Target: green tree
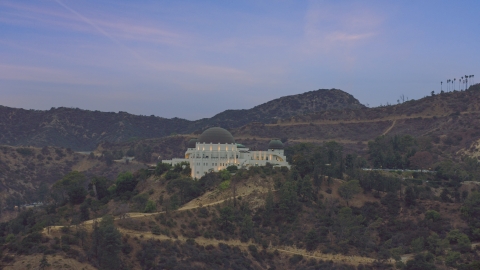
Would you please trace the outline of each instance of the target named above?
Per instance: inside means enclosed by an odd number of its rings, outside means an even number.
[[[48,185],[44,182],[42,182],[39,186],[38,190],[37,191],[38,201],[43,202],[46,200],[49,194],[49,190]]]
[[[100,265],[102,269],[120,269],[120,262],[119,253],[121,249],[121,236],[120,232],[116,229],[114,225],[112,216],[106,215],[102,220],[98,229],[98,248],[97,252],[98,256],[97,258]]]
[[[89,212],[89,208],[88,204],[84,203],[80,206],[80,220],[83,221],[88,220],[89,218],[90,213]]]
[[[252,219],[250,215],[245,215],[244,219],[243,220],[240,233],[240,237],[242,242],[247,242],[249,239],[254,237],[254,225]]]
[[[156,206],[155,202],[154,202],[150,200],[148,200],[148,202],[146,204],[144,211],[146,213],[151,213],[156,212]]]
[[[411,206],[416,205],[416,195],[414,189],[411,187],[407,187],[405,193],[405,199],[404,197],[406,207],[410,207]]]
[[[229,233],[233,233],[235,227],[233,223],[234,219],[234,214],[233,210],[230,206],[226,206],[220,209],[220,211],[219,224],[222,231]]]
[[[46,255],[43,255],[43,256],[40,262],[39,269],[43,270],[44,269],[49,266],[50,266],[46,257]]]
[[[142,269],[155,269],[155,259],[158,255],[159,254],[157,246],[154,240],[150,239],[145,242],[142,243],[142,249],[138,251],[137,256],[138,262],[139,260],[141,267],[142,265]]]
[[[390,192],[389,192],[381,199],[381,203],[387,207],[388,213],[394,216],[398,215],[400,208],[401,208],[400,203],[400,202],[396,193]]]
[[[461,256],[460,252],[452,251],[450,251],[445,258],[445,263],[447,266],[454,267],[456,266],[458,260],[460,260]]]
[[[289,222],[295,221],[300,206],[298,202],[296,187],[295,183],[291,180],[285,181],[280,189],[280,194],[279,211],[282,216]]]
[[[266,197],[265,202],[263,222],[263,226],[270,226],[274,213],[274,206],[275,208],[274,202],[274,198],[273,194],[271,190],[269,190]]]
[[[85,199],[87,194],[87,190],[82,186],[73,186],[75,187],[71,187],[68,191],[69,202],[73,204],[81,204]]]
[[[106,151],[103,153],[103,157],[107,166],[109,166],[113,165],[114,160],[114,156],[110,151]]]
[[[408,270],[435,270],[436,268],[434,264],[434,257],[430,254],[425,255],[423,254],[418,254],[413,258],[415,259],[407,261],[405,269]]]
[[[55,183],[52,187],[52,196],[57,203],[62,203],[69,202],[73,204],[79,204],[83,202],[87,194],[85,187],[86,179],[85,175],[77,171],[72,171],[66,175],[60,180]]]
[[[131,172],[123,172],[125,173],[121,173],[117,176],[116,185],[115,191],[117,195],[120,195],[126,192],[134,190],[138,182],[135,178]]]
[[[411,247],[413,252],[415,253],[419,253],[424,250],[425,244],[425,242],[423,237],[421,237],[414,239],[411,243]]]
[[[449,241],[446,239],[442,239],[435,233],[431,233],[431,235],[427,238],[426,242],[427,248],[430,252],[438,256],[443,254],[445,250],[449,247]]]
[[[299,199],[303,202],[308,202],[312,200],[314,196],[313,191],[312,184],[310,179],[307,175],[302,179],[301,177],[297,182],[297,194]]]
[[[308,251],[311,251],[315,249],[318,245],[320,241],[319,237],[317,233],[314,229],[311,229],[307,234],[305,238],[305,244]]]
[[[461,208],[461,214],[463,219],[467,221],[471,228],[480,228],[480,193],[476,191],[470,193]]]
[[[457,229],[454,229],[448,233],[446,238],[450,243],[455,245],[454,249],[459,251],[462,252],[467,252],[471,250],[471,242],[469,238],[466,234],[462,233]]]
[[[338,238],[342,241],[350,241],[354,242],[360,240],[359,236],[361,235],[361,230],[363,226],[362,224],[364,221],[364,217],[360,215],[356,216],[353,213],[351,208],[347,207],[344,207],[339,210],[336,222],[335,222],[337,234]]]
[[[109,195],[108,186],[108,180],[106,177],[102,177],[94,176],[90,182],[89,187],[88,185],[89,190],[93,190],[95,194],[97,199],[100,200]]]
[[[225,180],[229,180],[231,179],[231,175],[230,171],[226,170],[222,170],[219,172],[221,177],[225,182]]]
[[[156,167],[155,170],[155,175],[159,176],[171,169],[171,165],[167,163],[158,162]]]
[[[338,192],[341,197],[344,198],[347,203],[347,207],[349,204],[349,200],[353,199],[353,197],[357,194],[361,192],[361,188],[358,180],[351,180],[349,181],[344,183],[339,187]]]
[[[433,210],[428,210],[425,214],[425,219],[427,220],[431,220],[435,222],[436,221],[440,219],[440,215],[437,211]]]

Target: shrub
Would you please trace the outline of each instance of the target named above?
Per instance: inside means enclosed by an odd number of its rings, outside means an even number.
[[[152,234],[159,235],[161,234],[161,230],[159,226],[158,225],[154,225],[156,226],[153,226],[151,230],[152,232]]]
[[[221,182],[219,186],[220,191],[223,191],[229,188],[230,184],[230,180],[226,180],[222,182]]]
[[[149,200],[148,201],[145,207],[144,212],[147,213],[152,213],[156,211],[156,205],[153,201]]]
[[[296,254],[292,256],[289,260],[290,264],[292,264],[293,265],[298,263],[303,260],[303,256],[301,255]]]

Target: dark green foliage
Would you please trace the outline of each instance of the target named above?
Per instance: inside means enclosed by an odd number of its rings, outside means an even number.
[[[274,204],[274,198],[273,194],[271,190],[269,190],[266,197],[264,210],[263,221],[263,226],[270,226],[273,218],[275,205]]]
[[[435,270],[436,268],[434,264],[434,258],[430,253],[426,254],[428,255],[420,254],[415,255],[414,259],[412,260],[407,261],[405,269],[408,270]]]
[[[395,193],[391,192],[389,192],[381,199],[381,203],[387,207],[387,209],[388,213],[394,216],[398,215],[399,211],[401,207],[400,205],[400,201],[398,197]]]
[[[85,203],[80,206],[80,220],[82,221],[89,220],[90,216],[89,212],[89,208],[88,204],[85,204]]]
[[[306,176],[302,179],[303,178],[299,178],[297,181],[297,193],[298,197],[301,202],[308,202],[314,199],[314,195],[312,186],[312,182],[308,176]]]
[[[339,187],[338,192],[340,196],[346,200],[348,207],[348,202],[357,194],[361,192],[361,188],[358,180],[351,180],[349,181],[344,183]]]
[[[82,186],[76,186],[69,189],[67,194],[69,198],[69,202],[73,204],[80,204],[84,201],[87,194],[87,190]]]
[[[200,196],[204,191],[202,190],[201,183],[190,178],[183,177],[185,178],[180,178],[172,180],[167,184],[167,190],[169,193],[173,193],[176,191],[182,204]]]
[[[360,215],[355,215],[352,210],[352,208],[344,207],[339,210],[338,215],[336,222],[336,226],[337,236],[341,242],[342,240],[355,241],[360,241],[360,238],[357,237],[361,235],[362,228],[364,227],[363,222],[364,224],[364,217]]]
[[[138,182],[138,180],[134,177],[132,173],[128,172],[124,172],[124,173],[119,174],[117,178],[116,183],[115,194],[120,195],[126,192],[130,192],[134,190]]]
[[[238,168],[238,167],[234,165],[231,165],[227,167],[226,170],[227,170],[231,173],[233,173],[237,172]]]
[[[167,163],[158,162],[156,167],[155,170],[155,175],[159,176],[171,169],[171,165]]]
[[[148,194],[144,193],[136,195],[131,200],[135,203],[136,207],[139,211],[143,211],[148,201]]]
[[[287,159],[296,169],[302,178],[307,175],[315,173],[334,177],[342,179],[345,165],[343,154],[343,149],[341,145],[333,141],[322,144],[324,146],[318,146],[308,143],[302,143],[286,148],[285,152]]]
[[[417,142],[412,136],[406,135],[402,136],[396,135],[394,136],[381,136],[376,138],[375,140],[368,143],[369,157],[375,169],[376,168],[403,169],[407,169],[410,165],[409,158],[415,154]]]
[[[97,199],[100,200],[109,195],[108,188],[108,179],[104,177],[95,177],[97,176],[93,177],[88,186],[89,191],[90,190],[92,190],[96,189]],[[95,185],[95,189],[94,187]]]
[[[443,202],[451,203],[452,201],[449,195],[450,195],[450,191],[449,193],[448,189],[444,188],[441,193],[440,197]]]
[[[320,239],[317,233],[314,229],[311,229],[307,234],[305,238],[305,242],[307,250],[310,251],[315,250],[318,245],[320,241]]]
[[[148,201],[146,204],[144,211],[146,213],[151,213],[156,212],[157,208],[156,210],[156,205],[153,201],[149,200]]]
[[[241,225],[240,234],[240,240],[243,242],[247,242],[249,239],[254,237],[254,225],[252,219],[250,215],[245,215],[245,216]]]
[[[290,264],[294,265],[298,263],[303,260],[303,256],[301,255],[296,254],[292,256],[289,260]]]
[[[157,245],[155,243],[153,239],[149,240],[146,240],[148,241],[142,243],[142,249],[138,251],[137,256],[137,258],[141,265],[143,269],[153,269],[155,266],[155,260],[156,258],[159,254],[157,249]]]
[[[476,191],[471,193],[470,194],[465,201],[461,209],[462,218],[467,221],[471,228],[480,228],[480,193]]]
[[[220,209],[220,216],[218,221],[219,227],[221,230],[227,233],[233,233],[235,226],[233,222],[234,220],[234,214],[233,210],[230,206],[226,206]]]
[[[181,174],[185,176],[190,176],[191,172],[190,166],[189,162],[182,162],[174,165],[172,169],[173,172]]]
[[[176,179],[180,177],[180,173],[172,171],[173,170],[169,170],[165,175],[165,179],[167,180]]]
[[[374,190],[386,192],[398,192],[401,188],[401,180],[398,178],[387,176],[379,172],[375,171],[362,171],[357,173],[358,178],[360,186],[363,188],[364,192],[370,192]]]
[[[476,270],[480,269],[480,261],[478,260],[468,264],[463,264],[457,265],[457,269],[460,270]]]
[[[298,211],[301,206],[298,202],[298,200],[295,182],[292,180],[288,180],[284,182],[280,190],[280,195],[279,208],[280,212],[284,219],[288,222],[293,222],[296,218]]]
[[[151,156],[153,152],[150,146],[149,145],[141,144],[142,145],[138,145],[134,152],[135,156],[135,159],[142,162],[150,162],[151,160]]]
[[[434,221],[434,222],[439,220],[440,219],[440,215],[437,211],[433,210],[428,210],[425,214],[425,219]]]
[[[411,187],[407,187],[405,193],[405,203],[406,207],[410,207],[411,206],[416,205],[416,199],[417,197],[413,188]]]
[[[208,173],[201,177],[198,182],[202,187],[205,190],[210,190],[218,186],[222,181],[222,179],[218,173],[210,172],[212,173]]]
[[[102,269],[119,269],[120,265],[119,253],[122,247],[121,238],[121,234],[115,227],[113,223],[113,217],[106,215],[102,220],[99,226],[95,226],[92,235],[93,240],[92,247],[92,251],[94,255],[97,259]]]
[[[54,184],[52,188],[52,196],[56,202],[62,204],[66,202],[69,202],[73,204],[79,204],[83,202],[87,194],[85,187],[86,181],[86,177],[81,173],[76,171],[72,171]]]
[[[18,148],[17,147],[16,152],[22,155],[23,156],[33,156],[34,154],[33,150],[28,148]]]
[[[42,270],[49,266],[50,266],[46,257],[46,255],[43,255],[41,262],[40,260],[39,269],[41,269]]]
[[[106,165],[109,166],[113,165],[114,159],[114,155],[109,151],[104,151],[103,154],[103,158],[105,162]]]

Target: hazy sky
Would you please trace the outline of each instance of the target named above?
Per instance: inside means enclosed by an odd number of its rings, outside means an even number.
[[[322,88],[339,88],[355,96],[361,103],[376,106],[387,102],[395,103],[401,94],[417,99],[440,89],[440,81],[473,74],[477,74],[476,82],[480,82],[480,1],[260,1],[158,1],[106,1],[42,0],[36,1],[0,0],[0,105],[30,109],[48,109],[61,106],[104,111],[125,111],[138,114],[195,119],[212,116],[224,110],[249,108],[281,96],[297,94]]]

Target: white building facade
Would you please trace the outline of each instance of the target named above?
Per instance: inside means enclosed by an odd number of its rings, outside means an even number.
[[[225,169],[229,166],[234,165],[240,168],[247,168],[250,166],[264,166],[268,163],[279,167],[284,166],[290,168],[285,156],[282,142],[278,140],[271,140],[267,151],[251,151],[243,145],[235,143],[234,139],[230,132],[222,128],[215,127],[206,130],[200,135],[198,139],[193,139],[188,142],[187,150],[185,154],[185,158],[177,158],[170,160],[162,160],[162,163],[166,163],[173,165],[183,162],[189,162],[191,170],[191,174],[192,178],[199,178],[210,172],[216,172]]]

